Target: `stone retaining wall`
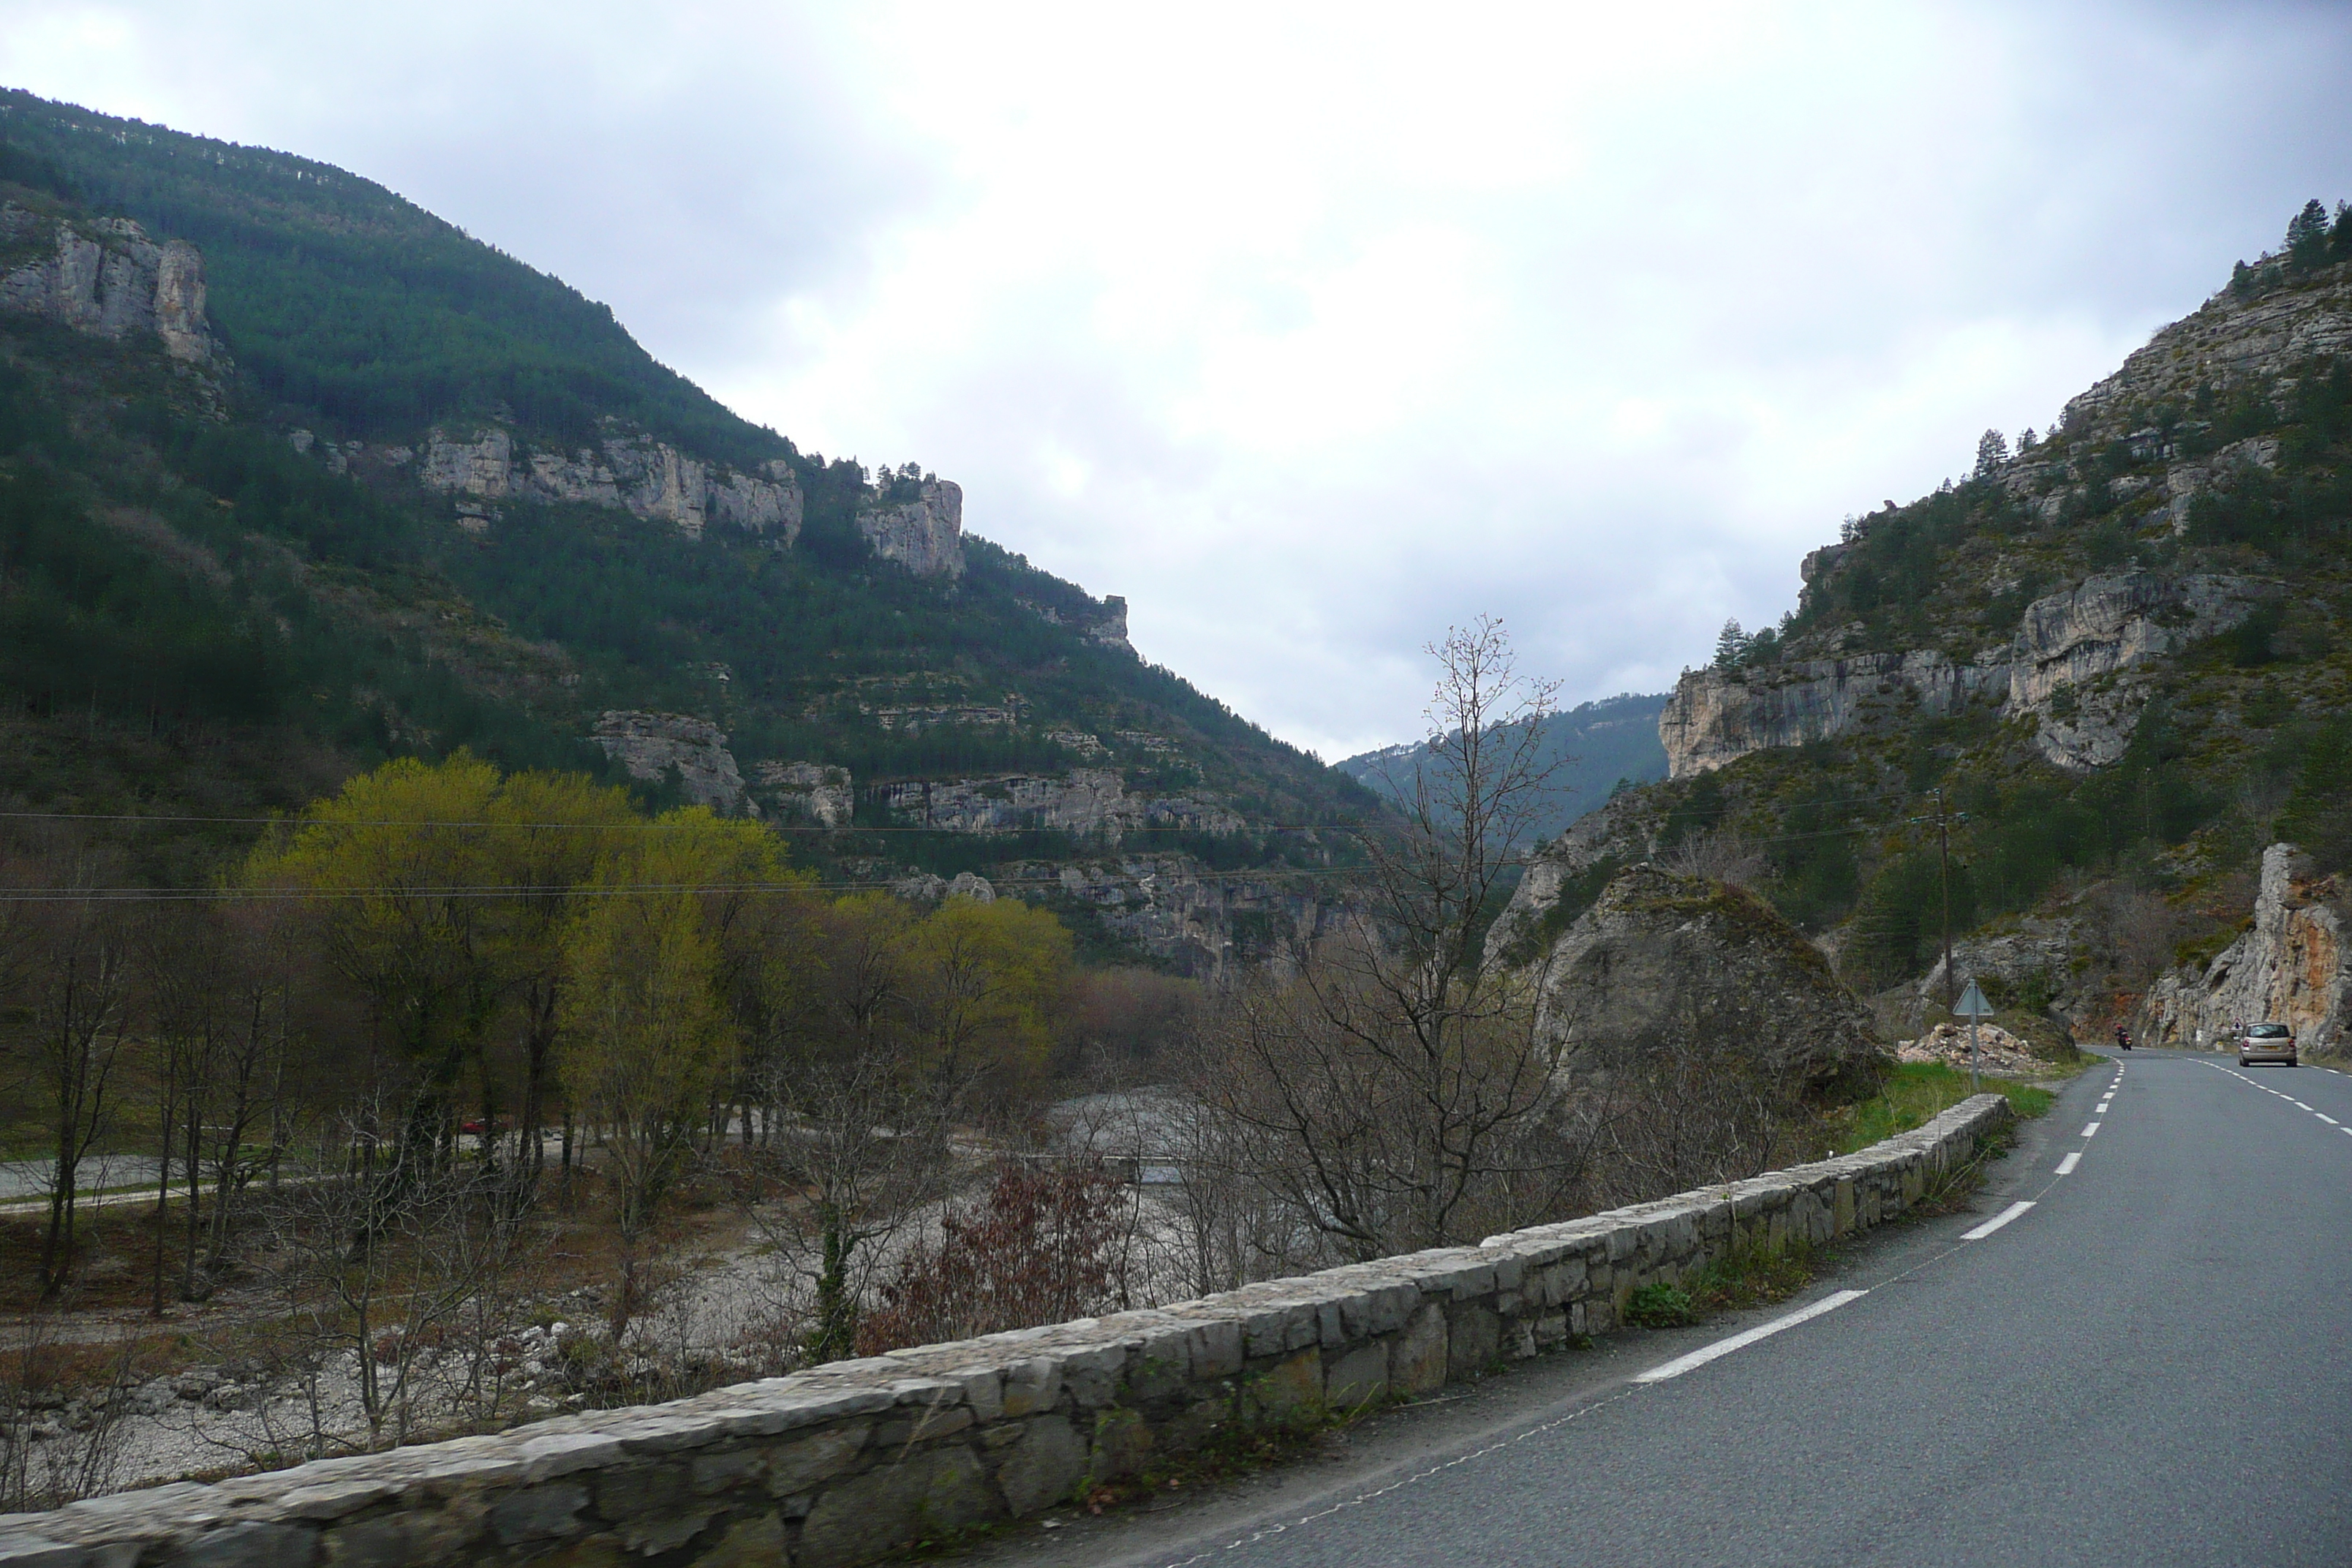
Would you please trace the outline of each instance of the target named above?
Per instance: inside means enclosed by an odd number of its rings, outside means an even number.
[[[1279,1421],[1394,1394],[1409,1394],[1616,1326],[1634,1289],[1679,1279],[1738,1246],[1824,1243],[1889,1220],[1970,1159],[2011,1114],[2003,1097],[1981,1094],[1920,1128],[1854,1154],[1581,1219],[1248,1288],[1192,1302],[907,1351],[741,1385],[676,1404],[559,1417],[500,1434],[337,1459],[213,1484],[183,1483],[90,1500],[54,1512],[0,1517],[0,1568],[422,1568],[459,1563],[589,1568],[856,1564],[927,1532],[1045,1511],[1091,1479],[1129,1474],[1232,1423]]]

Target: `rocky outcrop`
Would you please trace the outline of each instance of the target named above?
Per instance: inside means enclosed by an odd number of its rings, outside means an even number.
[[[1759,899],[1745,890],[1642,863],[1620,873],[1530,971],[1539,988],[1540,1027],[1566,1071],[1606,1073],[1680,1047],[1732,1054],[1778,1083],[1816,1091],[1868,1082],[1886,1058],[1865,1006],[1837,979],[1823,955]]]
[[[2288,1024],[2304,1049],[2340,1052],[2346,1039],[2348,999],[2352,999],[2352,942],[2347,942],[2345,889],[2336,878],[2317,878],[2308,858],[2293,845],[2277,844],[2264,852],[2258,894],[2250,927],[2200,973],[2176,972],[2159,978],[2143,1000],[2137,1022],[2139,1037],[2148,1044],[2212,1048],[2233,1025],[2266,1021]]]
[[[1295,878],[1208,872],[1185,855],[1139,853],[1084,864],[1023,863],[1016,870],[1021,879],[1055,881],[1071,910],[1099,925],[1105,934],[1192,978],[1210,980],[1306,947],[1349,918],[1349,906],[1331,889],[1304,890]]]
[[[896,485],[862,501],[856,515],[856,528],[877,557],[897,563],[918,576],[961,577],[965,568],[961,539],[962,495],[959,484],[936,479],[912,482],[913,495],[902,496],[906,484]]]
[[[2114,373],[2069,402],[2063,421],[2068,431],[2117,426],[2142,405],[2163,400],[2187,405],[2204,385],[2224,393],[2245,384],[2264,384],[2315,357],[2341,353],[2352,346],[2352,270],[2338,265],[2289,288],[2260,289],[2246,298],[2225,289],[2188,317],[2162,328]]]
[[[1066,614],[1055,606],[1021,600],[1016,602],[1050,624],[1070,626],[1087,640],[1100,646],[1132,654],[1134,650],[1128,636],[1128,606],[1123,595],[1106,595],[1099,603],[1076,614]]]
[[[2064,1010],[2074,999],[2074,963],[2083,942],[2073,921],[2061,917],[2028,917],[2013,930],[1956,939],[1953,943],[1953,966],[1962,984],[1974,978],[1997,998],[2038,996],[2044,1007],[2054,1005]],[[1922,1005],[1941,1003],[1947,991],[1942,956],[1937,954],[1927,975],[1918,983],[1915,993]]]
[[[1759,750],[1831,738],[1850,729],[1874,702],[1914,704],[1922,714],[1948,713],[1979,697],[1999,703],[2006,715],[2037,718],[2036,744],[2053,763],[2080,772],[2120,758],[2137,724],[2147,689],[2128,673],[2238,624],[2259,605],[2282,592],[2277,584],[2239,577],[2122,572],[2098,574],[2028,605],[2010,642],[1961,665],[1933,650],[1795,661],[1756,668],[1686,671],[1660,715],[1659,729],[1672,778],[1691,777]]]
[[[948,832],[990,834],[1035,830],[1118,841],[1141,830],[1183,831],[1222,836],[1241,832],[1245,825],[1238,815],[1221,805],[1187,796],[1146,797],[1128,794],[1121,773],[1110,770],[1080,768],[1061,778],[1013,774],[992,779],[912,783],[885,786],[880,794],[886,805],[906,822]]]
[[[712,522],[760,535],[780,546],[790,547],[801,529],[804,504],[795,472],[782,458],[771,461],[754,474],[703,462],[610,419],[597,446],[568,453],[527,447],[502,426],[491,424],[460,435],[436,426],[416,457],[418,480],[429,489],[486,500],[513,500],[624,509],[641,519],[665,521],[697,540]]]
[[[0,276],[0,309],[36,314],[89,335],[116,341],[138,332],[155,332],[172,359],[192,364],[209,365],[218,352],[206,321],[206,287],[201,254],[193,245],[176,239],[156,244],[137,223],[119,218],[78,223],[49,217],[12,203],[0,205],[0,253],[34,253]]]
[[[778,820],[835,830],[850,825],[856,809],[853,779],[847,769],[808,762],[770,762],[760,763],[754,772],[759,788],[768,799]]]
[[[725,734],[709,721],[677,714],[609,710],[601,716],[589,738],[635,779],[658,784],[675,768],[687,799],[722,814],[759,815],[759,807],[750,800],[735,759],[727,749]]]
[[[1899,654],[1868,654],[1842,658],[1797,661],[1758,670],[1712,668],[1685,673],[1659,715],[1659,735],[1668,757],[1669,778],[1681,778],[1713,770],[1749,752],[1835,736],[1849,729],[1873,699],[1893,702],[1907,695],[1929,714],[1952,711],[1975,696],[2000,696],[2007,687],[2007,669],[2001,666],[1958,665],[1933,650]]]

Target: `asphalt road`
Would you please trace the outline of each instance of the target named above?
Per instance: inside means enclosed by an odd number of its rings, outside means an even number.
[[[1856,1258],[1802,1299],[1743,1321],[1675,1335],[1618,1334],[1582,1380],[1556,1381],[1550,1403],[1496,1410],[1479,1430],[1393,1430],[1380,1453],[1166,1520],[1004,1542],[992,1561],[1247,1568],[1669,1564],[2352,1564],[2352,1078],[2311,1068],[2236,1068],[2234,1059],[2136,1051],[2076,1080],[1995,1173],[1974,1214],[1930,1222]],[[1692,1352],[1824,1302],[1829,1309],[1675,1375],[1643,1382]]]

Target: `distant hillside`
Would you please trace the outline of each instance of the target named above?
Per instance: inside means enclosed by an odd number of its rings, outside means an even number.
[[[0,92],[0,679],[32,728],[0,766],[0,787],[24,805],[232,816],[283,806],[389,754],[471,749],[510,765],[572,765],[807,830],[803,857],[848,878],[982,870],[1055,888],[1054,867],[1150,850],[1167,864],[1104,868],[1073,915],[1119,928],[1154,952],[1225,942],[1169,891],[1192,875],[1329,865],[1353,840],[1310,829],[1360,822],[1380,808],[1353,779],[1271,736],[1128,645],[1124,600],[1097,597],[964,531],[961,489],[910,465],[893,473],[803,452],[652,360],[605,308],[357,175],[296,156],[217,142]],[[164,854],[138,837],[156,876],[184,874],[231,826]]]
[[[1667,757],[1658,735],[1657,721],[1665,696],[1627,694],[1581,705],[1547,719],[1541,731],[1544,753],[1560,763],[1553,778],[1556,794],[1532,837],[1547,839],[1607,800],[1619,786],[1644,784],[1667,776]],[[1408,742],[1349,757],[1336,765],[1386,798],[1393,798],[1411,778],[1414,761],[1425,750],[1422,742]]]

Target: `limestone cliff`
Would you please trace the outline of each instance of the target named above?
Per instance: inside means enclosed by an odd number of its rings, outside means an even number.
[[[807,762],[768,761],[759,763],[754,773],[761,791],[767,795],[778,819],[832,830],[848,826],[854,818],[856,799],[852,776],[846,768]]]
[[[567,453],[521,445],[510,430],[494,423],[460,435],[436,426],[415,457],[417,479],[428,489],[488,501],[509,500],[572,503],[627,510],[638,518],[668,521],[688,536],[698,539],[714,521],[763,536],[780,546],[791,546],[803,526],[803,500],[796,474],[782,458],[768,462],[756,474],[704,462],[609,418],[596,446]]]
[[[1026,863],[1016,868],[1022,876],[1055,879],[1067,910],[1098,925],[1106,934],[1190,976],[1212,981],[1243,966],[1307,944],[1335,928],[1349,908],[1339,889],[1304,889],[1296,877],[1209,872],[1187,855],[1143,852],[1078,864]]]
[[[68,221],[6,202],[0,208],[0,309],[37,314],[79,332],[115,341],[138,332],[154,332],[172,359],[194,365],[208,365],[219,353],[206,319],[206,289],[202,258],[195,247],[177,238],[157,245],[137,223],[121,217]]]
[[[1858,1086],[1871,1079],[1887,1058],[1866,1009],[1838,980],[1821,953],[1761,900],[1745,890],[1642,863],[1619,873],[1537,964],[1541,1026],[1555,1053],[1573,1070],[1606,1070],[1679,1045],[1735,1051],[1775,1081],[1812,1090]]]
[[[2234,576],[2127,571],[2095,574],[2026,605],[2011,637],[1961,664],[1935,650],[1789,661],[1765,668],[1686,671],[1661,714],[1658,726],[1673,779],[1690,777],[1759,750],[1826,739],[1848,731],[1875,705],[1891,710],[1898,703],[1929,715],[1953,712],[1975,698],[1992,701],[2007,715],[2035,718],[2037,748],[2056,765],[2081,772],[2116,761],[2126,747],[2147,694],[2130,672],[2237,625],[2284,589],[2276,583]]]
[[[882,801],[905,822],[945,831],[981,834],[1038,830],[1118,841],[1139,830],[1155,829],[1226,836],[1242,831],[1245,824],[1237,814],[1219,804],[1186,796],[1145,796],[1128,794],[1122,774],[1113,770],[1079,768],[1060,778],[1014,774],[991,779],[898,784],[883,787]]]
[[[2305,1049],[2342,1051],[2352,995],[2352,941],[2348,941],[2344,889],[2338,879],[2316,877],[2310,860],[2291,844],[2275,844],[2263,854],[2258,895],[2250,928],[2200,973],[2178,972],[2159,977],[2142,1002],[2137,1030],[2147,1044],[2212,1047],[2233,1024],[2270,1021],[2287,1023]]]
[[[675,767],[688,800],[723,814],[760,815],[758,806],[750,799],[734,757],[727,749],[727,736],[708,721],[673,713],[608,710],[601,716],[589,738],[635,779],[658,784]]]
[[[1128,637],[1128,602],[1120,595],[1106,595],[1097,605],[1073,616],[1053,606],[1026,600],[1019,601],[1023,606],[1050,624],[1071,626],[1089,642],[1131,654],[1135,651]]]
[[[951,481],[930,479],[918,482],[903,481],[861,501],[856,516],[857,530],[878,558],[898,563],[917,576],[961,577],[966,568],[961,538],[962,499],[961,487]]]

